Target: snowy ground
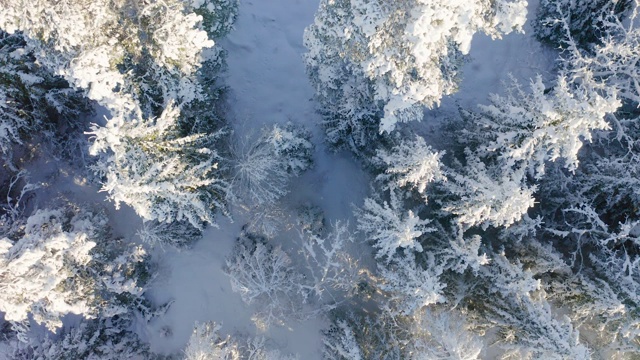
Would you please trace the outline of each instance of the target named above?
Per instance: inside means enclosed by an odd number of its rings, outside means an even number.
[[[330,152],[322,143],[322,130],[319,126],[320,118],[314,111],[313,91],[307,79],[301,55],[305,50],[302,44],[303,29],[312,21],[319,2],[311,0],[241,0],[236,28],[221,44],[228,52],[228,71],[226,82],[231,90],[231,120],[238,137],[254,133],[264,124],[293,122],[304,125],[313,133],[316,146],[315,167],[292,184],[292,193],[285,198],[288,208],[308,203],[320,206],[328,220],[350,219],[353,205],[360,205],[369,188],[369,178],[347,154]],[[252,335],[258,333],[250,318],[251,311],[231,289],[228,278],[222,273],[222,267],[244,222],[241,214],[236,214],[234,223],[222,218],[219,229],[209,229],[193,249],[180,252],[169,250],[161,254],[162,269],[151,295],[157,302],[176,300],[167,314],[141,330],[149,340],[154,351],[165,353],[177,352],[186,345],[195,321],[213,320],[223,324],[222,333]],[[500,91],[505,72],[511,72],[524,82],[538,73],[547,75],[555,54],[545,52],[531,36],[533,32],[529,27],[526,35],[514,34],[495,41],[483,35],[477,35],[472,43],[471,60],[465,67],[459,93],[443,101],[441,108],[428,112],[425,121],[419,125],[425,132],[433,125],[433,119],[441,119],[456,111],[458,105],[472,109],[477,103],[486,102],[487,94]],[[321,343],[319,333],[324,325],[320,319],[269,330],[265,336],[286,353],[296,353],[304,360],[320,359]],[[536,1],[531,1],[530,19],[533,11]]]

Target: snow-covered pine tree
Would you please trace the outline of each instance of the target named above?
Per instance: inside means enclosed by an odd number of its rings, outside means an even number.
[[[632,299],[636,296],[627,297],[638,286],[633,273],[629,276],[619,266],[629,258],[620,256],[622,252],[615,254],[607,253],[611,249],[628,239],[628,233],[610,234],[615,240],[609,242],[610,246],[598,239],[598,233],[604,230],[603,234],[608,231],[598,227],[599,219],[590,218],[594,213],[585,208],[577,216],[585,216],[580,224],[575,222],[572,214],[567,214],[566,218],[571,225],[577,227],[564,234],[573,244],[564,244],[556,239],[551,238],[558,247],[569,248],[566,254],[562,254],[549,243],[540,242],[535,239],[528,239],[517,246],[516,252],[520,260],[540,282],[549,303],[560,308],[571,320],[576,329],[580,331],[582,341],[593,352],[594,357],[611,358],[627,358],[639,352],[637,344],[640,321],[635,311],[639,305]],[[557,234],[561,233],[555,229],[549,229]]]
[[[535,185],[529,186],[523,182],[527,174],[523,168],[509,169],[504,169],[498,166],[486,166],[483,161],[470,151],[465,151],[467,155],[465,166],[458,171],[450,171],[447,182],[443,184],[445,191],[444,200],[437,200],[444,205],[444,210],[454,215],[458,226],[465,231],[473,227],[481,227],[484,231],[490,226],[496,227],[509,226],[519,220],[534,204]]]
[[[464,302],[465,307],[472,312],[478,314],[488,326],[490,324],[498,328],[498,340],[505,356],[521,358],[575,359],[591,359],[591,350],[580,338],[579,333],[569,317],[558,314],[553,305],[549,302],[540,277],[546,273],[557,270],[556,268],[523,264],[518,260],[510,260],[506,251],[490,254],[491,262],[480,270],[479,282],[474,285]],[[546,259],[540,258],[543,263]]]
[[[383,149],[378,149],[374,162],[383,167],[383,174],[377,175],[377,180],[381,181],[389,187],[403,188],[416,191],[423,196],[426,195],[425,190],[430,183],[437,181],[441,181],[446,179],[442,168],[441,159],[445,152],[436,152],[425,142],[424,138],[416,135],[415,140],[401,140],[389,150]]]
[[[379,264],[378,269],[380,280],[379,288],[386,293],[389,309],[394,314],[399,314],[407,316],[411,316],[426,307],[446,301],[443,295],[443,289],[446,285],[440,279],[445,269],[442,263],[438,263],[433,253],[415,254],[406,250],[403,258],[394,258],[394,262],[385,266]],[[420,254],[420,265],[416,259]]]
[[[405,333],[399,330],[397,323],[390,319],[388,315],[383,312],[378,314],[364,313],[356,313],[352,311],[342,311],[338,309],[333,312],[330,318],[332,322],[329,328],[323,334],[323,341],[324,347],[323,354],[325,359],[331,360],[402,359],[404,355]]]
[[[36,137],[38,142],[48,142],[61,145],[60,150],[64,151],[64,143],[72,136],[77,134],[69,134],[68,129],[76,127],[80,116],[91,112],[87,100],[81,96],[80,92],[70,88],[68,83],[59,76],[55,76],[46,69],[37,64],[33,52],[27,45],[21,33],[10,34],[0,29],[0,151],[3,162],[12,172],[18,170],[12,155],[15,145],[23,145],[27,141]]]
[[[197,85],[191,75],[201,66],[203,49],[214,45],[202,27],[202,16],[195,13],[204,14],[213,19],[208,13],[216,7],[229,6],[234,7],[235,3],[228,1],[206,1],[190,2],[175,0],[156,3],[117,1],[95,1],[88,6],[82,1],[67,1],[60,3],[43,0],[28,3],[29,12],[22,0],[6,2],[4,11],[0,18],[0,28],[10,33],[22,31],[39,62],[54,72],[63,76],[73,85],[87,91],[88,97],[97,101],[113,112],[134,112],[149,109],[145,104],[161,99],[161,103],[154,105],[162,107],[168,101],[182,99],[185,104],[198,96]],[[234,16],[221,16],[220,30],[229,28],[228,22]],[[208,24],[207,29],[215,28],[217,24]],[[148,82],[138,82],[143,75]],[[236,10],[230,10],[226,12],[232,14]]]
[[[573,43],[564,54],[560,73],[553,87],[546,89],[540,79],[532,80],[531,91],[522,90],[516,83],[504,96],[492,96],[490,105],[482,106],[477,113],[464,112],[469,124],[458,140],[466,150],[446,149],[453,156],[436,158],[436,152],[415,140],[407,140],[378,153],[377,163],[384,172],[378,178],[386,190],[405,189],[395,206],[376,205],[377,213],[387,210],[385,225],[397,223],[406,208],[415,209],[416,195],[428,196],[431,202],[415,216],[429,216],[431,232],[423,232],[412,247],[393,247],[378,258],[388,261],[379,267],[378,287],[394,317],[389,323],[400,324],[396,319],[443,302],[455,305],[488,334],[498,334],[496,348],[502,348],[503,355],[522,358],[588,359],[595,355],[628,357],[637,352],[638,320],[632,309],[637,309],[638,273],[638,214],[634,189],[636,134],[635,120],[638,102],[636,53],[638,48],[633,24],[621,23],[611,17],[602,22],[607,35],[585,52]],[[353,316],[339,316],[328,336],[326,351],[328,358],[369,358],[372,351],[390,351],[382,355],[378,352],[372,357],[399,358],[410,342],[399,329],[391,330],[380,325],[373,330]],[[427,176],[413,180],[414,169],[422,169],[420,159],[427,163]],[[374,216],[362,222],[364,227],[377,228]],[[383,347],[372,337],[359,340],[373,333],[386,341]],[[479,349],[472,346],[471,357],[478,357]],[[435,179],[435,197],[428,185]],[[546,190],[536,193],[539,184]]]
[[[366,198],[362,209],[356,210],[357,227],[377,249],[376,258],[383,259],[388,263],[392,260],[398,250],[407,248],[421,253],[422,247],[419,241],[420,236],[435,229],[429,226],[430,219],[421,219],[419,215],[411,210],[406,210],[401,194],[395,189],[391,189],[389,201],[383,201],[371,198]]]
[[[581,49],[590,50],[593,45],[601,42],[606,31],[604,23],[609,16],[614,16],[621,20],[625,17],[626,13],[631,7],[633,0],[619,0],[615,1],[605,0],[542,0],[540,3],[534,28],[538,39],[555,47],[567,48],[567,34],[571,37]]]
[[[507,232],[520,238],[497,239],[490,231],[483,235],[485,246],[502,246],[501,242],[517,244],[524,238],[530,238],[528,232],[547,220],[532,221],[526,214],[534,205],[533,194],[541,181],[545,181],[546,167],[550,162],[562,159],[553,169],[569,174],[578,171],[578,154],[585,141],[593,139],[593,133],[610,127],[604,118],[614,112],[621,106],[615,91],[608,91],[594,82],[576,81],[570,75],[560,76],[554,88],[547,92],[539,79],[532,83],[532,93],[526,93],[517,86],[505,96],[492,96],[490,105],[481,107],[481,112],[474,114],[466,113],[470,126],[463,130],[460,141],[468,146],[464,153],[464,164],[446,172],[449,181],[442,183],[442,187],[458,198],[439,200],[447,210],[452,212],[463,230],[480,225],[484,231],[490,226],[507,228]],[[549,268],[536,275],[520,264],[518,254],[510,260],[504,252],[489,253],[491,261],[478,268],[477,276],[487,279],[485,285],[475,284],[469,296],[469,308],[480,312],[480,317],[499,328],[506,353],[517,357],[573,358],[588,359],[592,352],[579,338],[577,326],[570,317],[556,316],[555,305],[549,301],[539,279]],[[545,193],[535,197],[545,206]],[[531,259],[533,263],[542,259]]]
[[[567,72],[580,81],[602,91],[617,93],[622,102],[622,106],[618,111],[607,118],[612,131],[597,132],[596,142],[589,145],[584,153],[582,169],[573,177],[569,178],[559,173],[556,181],[568,182],[575,194],[567,207],[580,207],[582,203],[591,205],[599,215],[608,219],[607,225],[614,228],[627,219],[633,221],[638,218],[634,209],[638,203],[638,197],[635,191],[637,164],[640,159],[636,143],[640,137],[640,130],[636,121],[639,116],[640,92],[636,84],[640,78],[640,72],[634,60],[639,55],[640,31],[634,24],[635,17],[629,26],[619,22],[613,17],[607,17],[604,29],[606,33],[601,42],[593,45],[593,53],[583,51],[574,46],[567,51],[562,63]]]
[[[615,112],[621,104],[614,92],[601,93],[589,84],[582,84],[568,81],[566,77],[561,75],[557,79],[552,89],[546,90],[540,76],[531,82],[531,93],[525,92],[516,81],[509,89],[506,96],[490,95],[491,105],[480,105],[480,115],[471,115],[471,120],[479,126],[470,130],[482,135],[484,139],[475,151],[484,159],[497,157],[505,169],[518,167],[524,165],[530,176],[539,179],[544,175],[545,162],[563,159],[565,168],[574,172],[578,164],[578,153],[584,143],[592,140],[592,132],[609,128],[609,124],[605,121],[605,116]]]
[[[375,313],[365,312],[361,313],[338,311],[332,312],[330,328],[323,333],[324,358],[333,360],[380,359],[398,360],[403,359],[446,359],[471,360],[480,359],[483,349],[482,338],[470,331],[470,325],[466,323],[461,313],[454,309],[438,308],[419,312],[411,317],[402,316],[392,317],[386,312]]]
[[[215,224],[214,214],[217,209],[224,209],[229,187],[226,181],[221,178],[221,159],[215,148],[216,141],[223,135],[222,131],[210,134],[194,134],[185,136],[181,134],[178,122],[180,110],[170,103],[160,117],[153,122],[145,121],[127,121],[123,119],[112,119],[103,127],[95,126],[90,134],[95,137],[91,150],[93,155],[102,155],[103,158],[92,167],[93,171],[104,180],[102,191],[106,191],[118,207],[122,203],[129,205],[145,220],[162,222],[187,221],[195,228],[202,229],[205,224]]]
[[[210,91],[216,78],[206,70],[215,71],[221,67],[220,50],[206,50],[215,45],[205,30],[217,37],[228,31],[235,16],[235,1],[218,0],[193,2],[177,0],[150,3],[143,1],[99,1],[88,4],[83,1],[54,2],[42,0],[27,4],[18,0],[7,2],[0,17],[0,27],[10,33],[21,31],[38,62],[51,71],[61,76],[109,111],[106,127],[93,130],[95,142],[92,152],[102,154],[94,168],[105,182],[104,187],[115,201],[128,203],[146,220],[171,221],[185,219],[199,229],[207,222],[212,222],[213,210],[221,208],[227,195],[223,172],[211,141],[220,136],[221,124],[216,113],[210,110],[216,94]],[[203,16],[209,19],[204,30]]]
[[[127,307],[136,302],[142,294],[142,279],[147,276],[144,250],[134,246],[127,246],[110,238],[107,220],[104,214],[67,206],[56,209],[39,210],[27,219],[22,235],[16,242],[6,238],[0,239],[0,288],[4,290],[0,295],[0,310],[5,313],[5,319],[16,324],[28,324],[29,317],[53,331],[62,326],[61,317],[72,312],[90,319],[98,315],[110,317],[127,311]]]
[[[388,132],[394,129],[396,123],[421,119],[423,106],[430,107],[438,104],[442,96],[453,93],[457,88],[462,55],[469,53],[472,35],[480,31],[496,38],[513,31],[521,31],[526,18],[526,2],[501,0],[447,1],[434,0],[428,1],[405,0],[389,2],[374,0],[323,0],[317,12],[314,23],[305,30],[305,45],[309,50],[306,59],[309,74],[316,91],[327,129],[328,140],[333,143],[344,143],[356,150],[362,150],[378,132]]]
[[[471,326],[464,318],[463,314],[455,309],[439,308],[422,310],[417,316],[413,330],[415,334],[419,334],[412,346],[413,359],[425,359],[478,360],[487,357],[483,352],[485,345],[482,337],[472,331]]]
[[[202,236],[202,231],[192,226],[187,220],[183,221],[175,221],[170,223],[155,221],[145,221],[140,229],[136,231],[137,237],[144,243],[151,247],[162,247],[165,245],[170,245],[176,248],[187,248]]]
[[[48,336],[42,340],[34,338],[31,343],[27,344],[11,341],[2,345],[11,346],[13,351],[7,360],[29,360],[33,359],[48,360],[82,359],[93,360],[118,360],[122,359],[139,360],[147,359],[151,357],[148,345],[142,342],[136,333],[130,330],[133,314],[122,314],[117,318],[103,318],[91,320],[83,320],[79,325],[69,328],[63,328],[61,334],[52,337]]]
[[[192,5],[196,14],[202,16],[202,27],[208,34],[211,39],[216,40],[221,38],[228,34],[233,29],[233,25],[238,15],[238,0],[200,0],[197,2],[192,2]]]
[[[566,76],[560,76],[552,89],[547,93],[540,77],[532,82],[530,94],[521,89],[518,83],[514,83],[505,96],[491,95],[491,105],[481,105],[478,113],[465,112],[466,128],[460,132],[459,141],[468,145],[461,157],[466,162],[447,171],[448,182],[442,183],[442,187],[455,197],[448,200],[444,207],[459,217],[458,221],[464,227],[483,226],[509,226],[520,219],[534,203],[533,193],[537,190],[536,183],[544,177],[546,163],[563,159],[562,165],[570,172],[575,172],[578,166],[578,153],[584,142],[591,141],[593,132],[610,128],[604,117],[613,113],[621,106],[615,92],[604,92],[588,83],[569,83]]]
[[[564,71],[578,81],[603,93],[617,93],[623,106],[607,117],[611,130],[595,132],[595,141],[587,145],[581,155],[581,165],[573,176],[558,168],[540,185],[544,196],[540,211],[543,216],[544,228],[552,241],[563,254],[573,273],[565,283],[558,281],[551,284],[549,293],[569,306],[570,316],[588,336],[594,349],[603,357],[628,357],[638,353],[639,324],[637,295],[640,286],[637,268],[639,263],[638,250],[639,198],[636,189],[639,155],[637,145],[640,134],[637,124],[640,92],[636,85],[640,78],[636,62],[640,33],[636,25],[637,3],[634,2],[629,23],[621,22],[614,13],[602,18],[599,37],[587,50],[581,49],[578,38],[567,35],[565,39],[568,46],[561,63]]]
[[[341,359],[363,360],[363,354],[357,341],[353,330],[345,320],[337,319],[331,328],[324,333],[325,338],[323,340],[325,346],[324,353],[324,359]]]

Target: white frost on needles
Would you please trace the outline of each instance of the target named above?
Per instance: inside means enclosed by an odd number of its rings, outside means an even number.
[[[66,232],[60,219],[64,216],[60,210],[44,210],[36,213],[27,220],[24,236],[14,244],[7,238],[0,239],[0,309],[5,315],[5,320],[13,322],[22,322],[28,320],[28,315],[32,314],[35,321],[45,325],[52,331],[63,325],[60,318],[66,314],[90,314],[91,298],[79,296],[87,291],[79,284],[71,288],[67,284],[74,275],[73,268],[86,266],[93,258],[89,253],[97,244],[88,240],[87,234],[93,227],[88,220],[74,224],[74,229]]]
[[[427,185],[435,181],[442,181],[446,179],[441,168],[441,164],[440,160],[445,152],[436,152],[428,145],[422,137],[416,135],[415,140],[410,140],[404,141],[394,147],[389,151],[383,149],[377,151],[377,160],[385,165],[385,174],[377,176],[379,180],[390,180],[397,186],[402,188],[407,187],[415,189],[421,194],[425,192]]]
[[[412,249],[418,252],[423,251],[422,247],[418,241],[419,237],[426,233],[435,231],[435,229],[427,226],[431,221],[423,219],[416,215],[411,210],[405,211],[402,201],[392,189],[391,194],[390,203],[384,202],[381,204],[370,198],[365,199],[363,208],[357,214],[358,230],[366,234],[369,239],[378,250],[376,257],[381,258],[386,257],[389,262],[399,248],[408,249]]]
[[[469,53],[472,36],[480,31],[494,38],[498,38],[513,31],[521,31],[526,20],[527,2],[523,0],[408,0],[383,2],[370,0],[334,1],[324,0],[320,5],[314,24],[308,28],[305,34],[305,44],[309,49],[307,62],[312,74],[318,73],[316,86],[322,92],[329,93],[350,84],[345,78],[342,84],[336,82],[336,77],[340,77],[345,65],[351,69],[351,77],[363,77],[372,84],[373,93],[364,94],[384,112],[380,125],[380,132],[389,132],[395,129],[395,123],[421,119],[423,106],[430,107],[438,104],[442,96],[451,94],[457,90],[460,56]],[[334,99],[340,103],[349,99]]]

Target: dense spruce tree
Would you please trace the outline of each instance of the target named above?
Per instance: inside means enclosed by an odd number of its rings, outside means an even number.
[[[188,220],[194,227],[201,228],[203,223],[211,223],[214,210],[223,208],[228,189],[224,176],[224,170],[212,141],[221,135],[220,130],[224,125],[214,111],[205,110],[214,105],[216,94],[211,87],[221,63],[222,51],[216,50],[212,38],[219,38],[228,31],[235,16],[235,1],[185,1],[153,2],[104,1],[87,3],[82,1],[49,2],[44,0],[28,4],[21,1],[8,1],[0,18],[0,28],[10,33],[21,31],[36,60],[49,71],[58,74],[108,111],[106,126],[94,127],[92,154],[99,155],[94,170],[104,183],[104,189],[116,203],[124,202],[133,207],[144,219],[161,221]]]
[[[481,31],[495,38],[514,31],[521,31],[526,18],[526,1],[395,1],[391,2],[374,0],[344,1],[322,0],[316,14],[315,22],[305,30],[305,46],[310,50],[306,56],[307,68],[325,119],[327,139],[332,144],[344,144],[356,151],[362,151],[376,136],[377,132],[389,132],[395,128],[396,123],[422,119],[424,106],[430,108],[439,103],[442,96],[455,92],[459,82],[463,55],[469,53],[472,35]]]

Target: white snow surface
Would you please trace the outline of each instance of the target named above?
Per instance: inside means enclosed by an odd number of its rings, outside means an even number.
[[[291,122],[303,125],[312,132],[316,150],[314,156],[315,166],[292,184],[290,194],[281,201],[286,212],[306,203],[319,206],[325,213],[326,220],[352,220],[352,204],[360,207],[369,190],[370,178],[347,153],[332,153],[323,143],[323,130],[320,125],[321,119],[315,112],[314,94],[306,76],[302,55],[306,51],[302,44],[303,29],[312,23],[318,0],[245,0],[240,2],[239,17],[232,32],[218,43],[228,51],[226,82],[230,89],[230,121],[238,137],[257,133],[263,125]],[[265,333],[260,333],[250,319],[253,310],[245,305],[238,294],[232,292],[229,280],[222,270],[225,259],[231,252],[234,242],[248,218],[235,209],[232,222],[221,217],[218,228],[210,228],[192,249],[180,251],[170,249],[156,251],[162,267],[150,295],[157,302],[174,301],[167,314],[138,329],[150,343],[152,350],[161,353],[180,352],[187,343],[195,322],[214,321],[222,326],[220,335],[245,336],[264,335],[284,353],[293,353],[306,360],[321,359],[321,331],[327,324],[321,319],[314,319],[301,323],[289,322],[288,327],[272,327]],[[441,107],[427,112],[424,121],[409,125],[428,140],[436,122],[456,112],[458,105],[472,109],[479,103],[486,103],[487,94],[501,91],[501,82],[509,80],[505,75],[510,72],[524,83],[538,73],[547,76],[555,54],[542,48],[532,36],[533,31],[528,23],[525,27],[526,34],[511,34],[498,41],[477,33],[471,44],[470,61],[465,67],[459,93],[444,99]],[[286,231],[271,240],[286,247],[296,235]],[[535,15],[537,0],[529,1],[529,22]]]

